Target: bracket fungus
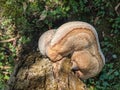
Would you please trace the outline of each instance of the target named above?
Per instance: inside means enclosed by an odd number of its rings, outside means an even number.
[[[40,38],[38,43],[40,52],[44,55],[45,55],[50,58],[51,61],[57,64],[58,61],[62,62],[63,58],[70,56],[72,65],[71,70],[72,70],[82,79],[88,79],[88,78],[96,76],[102,69],[105,63],[105,59],[100,47],[98,36],[98,35],[94,27],[91,25],[85,22],[77,21],[71,21],[73,22],[69,22],[62,25],[55,31],[56,30],[50,30],[44,33]]]

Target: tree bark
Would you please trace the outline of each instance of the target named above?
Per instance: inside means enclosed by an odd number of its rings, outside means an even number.
[[[33,52],[25,56],[20,60],[19,61],[16,65],[14,69],[14,71],[11,75],[10,79],[8,83],[7,88],[6,90],[87,90],[86,86],[71,70],[71,64],[70,59],[67,59],[63,61],[61,65],[62,65],[58,73],[58,78],[60,79],[56,79],[53,72],[53,62],[52,62],[47,58],[42,58],[38,52]]]

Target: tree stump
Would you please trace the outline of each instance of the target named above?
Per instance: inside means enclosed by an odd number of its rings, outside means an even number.
[[[67,59],[62,62],[62,65],[60,71],[58,72],[59,76],[59,80],[57,80],[54,76],[53,69],[53,65],[52,67],[53,62],[51,62],[48,58],[44,58],[37,52],[32,52],[25,56],[20,60],[19,61],[16,65],[14,69],[14,71],[11,75],[10,79],[8,83],[7,88],[6,90],[87,90],[86,86],[71,70],[71,64],[70,59]]]

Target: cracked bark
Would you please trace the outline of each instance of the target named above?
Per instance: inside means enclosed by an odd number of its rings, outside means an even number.
[[[42,58],[38,52],[33,52],[31,53],[30,53],[20,60],[19,61],[16,65],[8,83],[6,90],[87,90],[86,85],[78,78],[77,78],[71,70],[70,68],[71,66],[70,60],[68,59],[64,60],[62,63],[62,65],[60,71],[58,73],[59,77],[59,80],[54,77],[52,64],[54,64],[47,58]]]

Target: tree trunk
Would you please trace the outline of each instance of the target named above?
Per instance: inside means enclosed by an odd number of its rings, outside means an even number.
[[[71,64],[69,59],[64,60],[62,63],[62,65],[58,73],[58,76],[59,80],[55,78],[53,71],[53,63],[47,58],[42,58],[38,52],[33,52],[25,56],[20,60],[19,61],[16,65],[14,69],[14,72],[12,73],[6,90],[87,90],[86,85],[75,75],[74,74],[71,70]]]

